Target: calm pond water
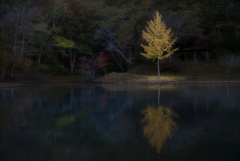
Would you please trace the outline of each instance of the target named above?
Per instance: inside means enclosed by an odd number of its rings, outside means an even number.
[[[42,84],[28,85],[22,88],[6,89],[0,89],[0,161],[7,161],[126,161],[189,161],[211,161],[215,160],[220,161],[240,161],[240,84],[182,85],[138,85],[86,84],[72,83],[70,84]]]

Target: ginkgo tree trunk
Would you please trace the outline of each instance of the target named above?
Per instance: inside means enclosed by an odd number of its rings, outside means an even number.
[[[146,46],[142,44],[141,45],[144,49],[145,53],[141,53],[141,55],[142,55],[148,59],[153,59],[153,61],[156,59],[158,59],[158,76],[160,79],[160,64],[159,66],[160,60],[167,58],[176,51],[178,50],[178,48],[172,49],[171,49],[173,44],[176,42],[177,38],[173,39],[172,40],[173,35],[170,28],[168,29],[167,30],[166,25],[162,19],[162,14],[161,16],[157,10],[156,15],[155,17],[154,15],[154,19],[149,22],[146,23],[148,23],[148,27],[146,27],[146,31],[143,31],[143,39],[145,39],[148,44],[148,46]]]

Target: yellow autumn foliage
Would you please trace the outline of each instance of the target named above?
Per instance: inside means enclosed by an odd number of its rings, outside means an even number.
[[[142,44],[141,45],[146,53],[141,53],[141,55],[142,55],[148,59],[153,59],[153,62],[156,58],[160,60],[167,58],[168,57],[176,51],[179,49],[177,48],[171,50],[172,46],[176,41],[178,39],[172,39],[173,34],[171,34],[171,28],[167,29],[166,25],[162,19],[162,14],[161,16],[157,10],[154,20],[150,20],[150,22],[148,22],[148,27],[146,27],[146,31],[143,31],[143,39],[145,39],[148,44],[148,46],[146,46]]]

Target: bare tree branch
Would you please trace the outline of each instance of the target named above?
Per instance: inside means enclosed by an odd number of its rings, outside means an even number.
[[[163,18],[168,28],[171,28],[171,30],[173,34],[173,39],[182,37],[186,36],[190,34],[194,34],[196,32],[197,28],[197,19],[195,18],[189,18],[190,11],[183,12],[185,13],[180,14],[176,12],[171,12],[163,14],[164,15]]]
[[[219,56],[219,60],[221,64],[227,67],[227,78],[229,78],[229,68],[235,67],[240,65],[240,56],[236,56],[235,54],[229,54],[223,57],[221,56]]]
[[[19,1],[10,1],[12,2],[11,6],[7,4],[3,3],[3,1],[1,1],[1,9],[4,9],[4,14],[2,11],[1,22],[5,27],[6,29],[6,34],[8,38],[8,44],[10,44],[12,49],[11,51],[12,55],[12,61],[13,63],[11,72],[11,76],[13,79],[13,71],[15,67],[16,63],[16,57],[20,55],[19,53],[23,53],[24,52],[19,52],[19,46],[21,43],[20,37],[22,36],[23,38],[29,34],[32,22],[33,21],[38,17],[41,11],[39,10],[29,2],[24,3]],[[23,43],[21,46],[23,47]]]
[[[112,52],[113,55],[114,53],[115,52],[120,55],[121,55],[121,56],[124,60],[130,64],[131,64],[133,63],[129,61],[126,57],[123,52],[119,50],[119,49],[116,45],[116,40],[115,36],[111,31],[109,28],[105,27],[101,28],[95,35],[95,39],[98,41],[92,45],[98,45],[103,47],[104,48],[108,51]]]

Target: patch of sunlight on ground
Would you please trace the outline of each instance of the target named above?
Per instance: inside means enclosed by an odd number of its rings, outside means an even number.
[[[132,81],[136,81],[143,82],[141,81],[148,82],[152,82],[167,81],[183,81],[187,80],[187,78],[182,76],[160,76],[160,78],[157,77],[159,76],[144,76],[144,78],[135,79]]]

